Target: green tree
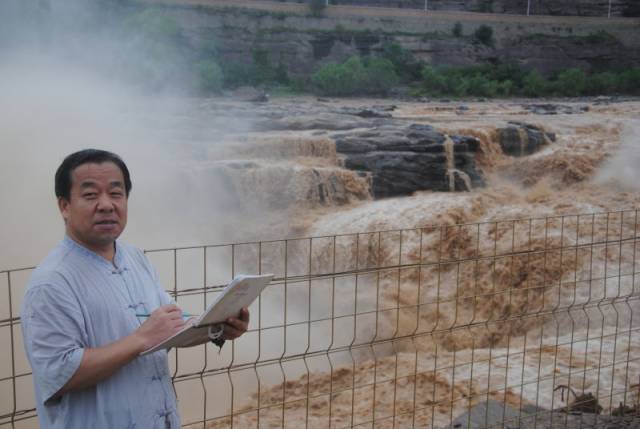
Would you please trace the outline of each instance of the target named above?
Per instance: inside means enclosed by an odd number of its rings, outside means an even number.
[[[222,89],[224,80],[223,72],[219,65],[213,61],[209,60],[205,60],[197,63],[198,77],[198,86],[201,91],[208,92],[218,92]]]
[[[460,22],[456,22],[453,27],[452,29],[452,33],[454,37],[458,38],[462,36],[463,32],[463,28],[461,23]]]
[[[523,79],[523,91],[525,95],[532,97],[538,97],[543,96],[548,94],[549,88],[549,84],[547,80],[541,76],[537,70],[533,70],[526,75]]]
[[[482,24],[475,30],[474,35],[475,39],[479,42],[487,46],[493,46],[494,41],[493,40],[493,31],[492,27],[488,26],[489,25]]]
[[[148,8],[137,14],[136,14],[129,18],[128,24],[133,27],[138,27],[146,36],[154,38],[170,39],[174,39],[180,34],[180,27],[177,22],[173,17],[165,15],[161,11],[152,8]]]
[[[387,43],[383,45],[382,52],[382,57],[387,59],[394,65],[396,74],[403,80],[408,81],[418,79],[420,75],[422,64],[421,62],[417,60],[411,52],[403,48],[398,43]]]
[[[360,57],[354,56],[341,64],[330,63],[323,66],[312,76],[312,83],[320,94],[340,96],[359,94],[385,94],[399,82],[394,66],[390,61],[384,58],[367,58],[363,61]]]
[[[422,78],[422,84],[424,88],[429,94],[434,95],[439,95],[447,92],[448,88],[447,80],[441,71],[431,66],[425,66],[422,70],[421,74]]]
[[[619,82],[619,78],[617,74],[610,72],[604,72],[600,73],[594,74],[588,79],[588,87],[587,91],[593,95],[599,95],[610,94],[614,93],[618,90]]]
[[[352,63],[350,68],[345,67],[345,65],[331,63],[323,66],[315,73],[312,76],[312,82],[321,94],[330,95],[351,95],[357,91],[356,85],[358,85],[363,73],[355,63]],[[360,63],[359,58],[357,63]]]
[[[120,52],[122,68],[118,72],[128,79],[148,89],[156,90],[180,84],[189,73],[190,64],[185,52],[180,27],[175,19],[154,8],[148,8],[127,18],[125,22],[125,29],[128,33],[128,42],[125,48]]]
[[[392,62],[387,59],[374,57],[368,59],[365,64],[365,82],[363,82],[362,88],[363,92],[374,94],[387,94],[392,88],[398,84],[399,80]]]
[[[584,71],[576,68],[571,68],[559,72],[554,82],[555,89],[557,93],[567,96],[579,96],[584,94],[587,87],[587,77]]]
[[[626,94],[633,94],[637,95],[640,94],[640,68],[636,67],[625,71],[619,74],[619,87],[621,91]]]

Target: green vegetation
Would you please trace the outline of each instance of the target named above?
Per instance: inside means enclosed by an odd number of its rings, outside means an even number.
[[[406,82],[414,81],[420,78],[421,70],[424,64],[415,58],[413,54],[396,43],[387,43],[383,45],[381,56],[390,61],[393,65],[397,74],[401,81]]]
[[[251,57],[230,61],[218,48],[219,31],[203,34],[200,46],[193,46],[183,32],[179,24],[166,9],[152,7],[134,13],[125,20],[122,27],[128,41],[127,46],[120,53],[114,72],[145,89],[153,91],[169,89],[187,90],[197,94],[218,93],[225,89],[246,85],[270,89],[270,93],[281,94],[308,92],[334,96],[367,95],[387,95],[401,84],[404,91],[417,96],[470,97],[497,97],[526,96],[530,97],[608,95],[613,94],[640,95],[640,67],[622,71],[600,69],[590,74],[576,68],[562,70],[551,76],[541,74],[535,70],[525,70],[513,64],[491,64],[467,67],[434,66],[425,63],[393,40],[399,33],[386,33],[382,30],[378,31],[349,29],[339,25],[329,30],[304,30],[324,40],[328,46],[337,41],[354,46],[361,53],[341,63],[329,63],[317,68],[311,75],[289,75],[285,54],[277,56],[265,49],[263,41],[269,39],[269,33],[304,31],[284,26],[265,28],[256,33]],[[606,31],[598,31],[585,36],[568,36],[582,43],[597,44],[618,42],[616,38]],[[469,38],[473,41],[490,47],[494,43],[493,28],[481,24]],[[453,27],[450,34],[434,33],[428,36],[445,38],[462,37],[462,24],[458,22]],[[325,5],[325,0],[318,0],[318,4]],[[527,37],[547,37],[542,34]]]
[[[615,43],[619,42],[615,36],[608,32],[603,30],[596,31],[598,32],[591,33],[584,37],[587,43],[592,44]]]
[[[476,29],[474,33],[474,37],[478,42],[483,44],[487,46],[493,46],[493,30],[490,26],[483,24]]]
[[[550,42],[556,41],[560,38],[564,38],[578,44],[592,45],[607,44],[619,44],[620,42],[616,36],[606,31],[601,30],[584,35],[572,35],[573,31],[570,27],[567,27],[567,32],[571,34],[567,36],[557,36],[541,33],[536,33],[520,36],[520,39],[524,41],[542,41],[546,40]]]
[[[234,63],[223,63],[224,87],[234,88],[240,86],[247,85],[259,87],[264,87],[287,84],[289,81],[285,65],[280,63],[275,67],[271,62],[267,51],[262,49],[254,48],[252,55],[252,62],[248,64]]]
[[[453,27],[452,29],[452,33],[454,37],[458,38],[462,36],[463,34],[463,28],[461,23],[460,22],[456,22]]]
[[[388,60],[383,58],[367,57],[363,59],[355,56],[340,64],[331,63],[323,66],[313,75],[311,80],[316,90],[321,94],[325,95],[342,96],[360,94],[370,94],[383,95],[389,92],[399,81],[394,65]]]
[[[199,89],[203,92],[220,92],[223,86],[224,78],[222,70],[218,64],[210,60],[205,60],[197,63],[198,75],[198,83]]]
[[[475,96],[488,97],[522,95],[530,97],[559,96],[582,96],[612,94],[640,94],[640,67],[617,73],[611,72],[606,72],[587,75],[584,71],[574,68],[563,70],[548,79],[535,70],[526,73],[515,65],[502,65],[496,66],[488,65],[462,68],[440,67],[425,66],[422,71],[422,81],[418,90],[414,91],[414,95],[447,96]]]
[[[183,42],[180,28],[175,19],[162,13],[156,9],[146,9],[129,17],[124,24],[124,30],[129,33],[129,42],[121,53],[121,68],[115,71],[125,78],[152,90],[164,88],[171,82],[175,82],[188,73],[187,59],[183,49]]]

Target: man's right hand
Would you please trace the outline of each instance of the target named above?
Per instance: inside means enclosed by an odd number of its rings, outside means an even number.
[[[118,370],[139,356],[140,353],[150,348],[174,334],[184,327],[186,323],[183,319],[181,309],[175,305],[171,304],[160,307],[154,311],[142,325],[130,335],[107,345],[96,348],[85,348],[79,368],[68,381],[53,397],[57,397],[69,391],[79,390],[93,385],[111,376]]]
[[[182,329],[186,323],[183,319],[183,313],[180,308],[173,304],[169,304],[158,308],[149,317],[134,333],[139,339],[143,347],[142,351],[149,349]]]

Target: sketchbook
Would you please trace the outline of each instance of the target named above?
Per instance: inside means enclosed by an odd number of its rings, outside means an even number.
[[[207,308],[201,316],[190,320],[184,328],[172,336],[149,349],[142,352],[141,356],[163,349],[185,346],[200,338],[207,336],[210,327],[222,323],[229,317],[237,317],[242,307],[248,307],[260,294],[273,278],[272,274],[265,275],[239,275],[233,279]]]

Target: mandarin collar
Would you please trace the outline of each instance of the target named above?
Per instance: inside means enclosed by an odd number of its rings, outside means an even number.
[[[67,248],[73,250],[87,259],[95,262],[111,270],[117,269],[122,270],[126,268],[125,265],[124,250],[120,242],[116,240],[115,245],[115,251],[113,263],[100,255],[82,245],[71,238],[66,233],[62,242],[62,244]]]

